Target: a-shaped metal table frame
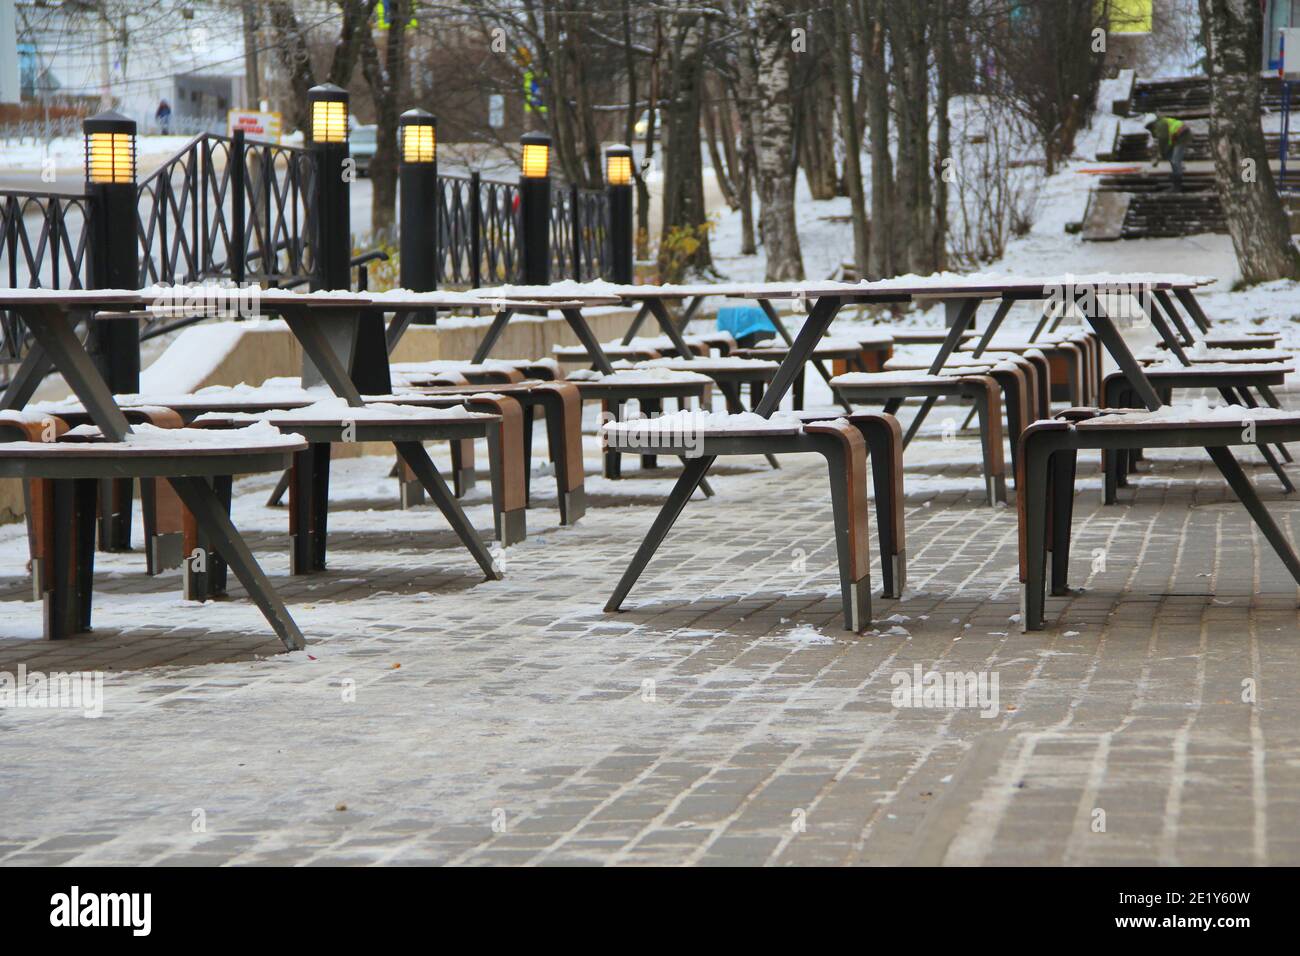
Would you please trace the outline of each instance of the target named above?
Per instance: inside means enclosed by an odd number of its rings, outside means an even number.
[[[679,356],[689,361],[694,355],[682,332],[704,299],[713,296],[744,297],[748,287],[741,285],[612,285],[608,283],[593,283],[589,292],[583,292],[580,284],[562,283],[553,288],[542,286],[509,286],[473,291],[488,304],[503,299],[528,299],[552,303],[550,307],[559,309],[575,332],[598,371],[608,374],[612,366],[582,314],[582,308],[611,305],[640,306],[622,341],[625,346],[632,341],[647,316],[654,317],[661,330],[673,344]],[[500,308],[474,356],[474,362],[482,362],[489,355],[516,309]],[[769,300],[759,297],[759,303],[788,347],[794,340]],[[687,301],[681,320],[674,321],[668,303]],[[813,358],[812,363],[828,385],[832,375],[821,360]]]
[[[23,408],[52,363],[60,371],[104,434],[118,441],[130,428],[74,331],[74,313],[115,312],[115,321],[128,320],[133,311],[142,313],[162,297],[163,290],[131,292],[0,290],[0,308],[13,309],[27,322],[37,340],[0,401],[0,408]],[[363,312],[390,311],[400,314],[473,304],[457,293],[382,294],[377,296],[347,292],[302,294],[284,290],[262,290],[257,298],[260,313],[281,316],[304,350],[304,385],[321,381],[353,408],[365,405],[352,377]],[[498,579],[502,576],[492,557],[420,442],[399,442],[395,446],[488,579]],[[302,637],[267,584],[266,589],[276,603],[262,608],[288,647],[302,647]],[[177,491],[202,525],[217,503],[207,484],[201,490]],[[387,351],[367,355],[375,367],[364,370],[366,379],[388,381]],[[219,551],[223,543],[236,551],[222,527],[203,525]],[[229,564],[262,607],[262,600],[239,567],[238,553]],[[281,613],[293,631],[287,638],[271,615]],[[230,526],[224,508],[220,508],[222,522]]]
[[[646,317],[652,315],[682,354],[683,350],[682,334],[705,299],[716,296],[753,298],[772,324],[786,346],[792,346],[794,339],[773,305],[770,298],[745,294],[747,287],[739,284],[719,284],[721,285],[617,286],[613,291],[622,296],[625,304],[640,303],[640,307],[622,340],[623,345],[629,344],[639,331]],[[833,376],[822,360],[813,357],[811,363],[828,386]],[[678,320],[674,320],[667,306],[669,302],[685,303]],[[848,403],[843,403],[848,411]]]
[[[493,307],[495,316],[471,360],[478,365],[485,361],[513,316],[518,312],[546,309],[559,311],[586,350],[597,370],[605,374],[613,373],[613,368],[582,313],[583,308],[623,304],[618,296],[595,292],[588,294],[574,291],[570,284],[562,284],[554,289],[544,286],[508,286],[473,290],[473,294],[480,300],[479,305]]]
[[[936,300],[943,301],[949,320],[949,330],[929,369],[937,375],[973,323],[982,300],[1001,299],[980,344],[987,347],[1014,302],[1060,299],[1077,310],[1127,377],[1141,401],[1152,411],[1163,405],[1095,292],[1122,288],[1138,296],[1147,291],[1179,292],[1174,281],[1157,276],[1093,275],[1038,278],[974,276],[936,276],[929,279],[896,279],[859,283],[762,284],[747,288],[728,287],[724,294],[759,299],[804,299],[813,305],[791,348],[755,412],[768,417],[777,410],[818,343],[845,304],[882,304]],[[705,477],[715,459],[706,455],[689,461],[604,608],[617,611],[674,524],[699,482]],[[1207,451],[1287,567],[1300,584],[1300,559],[1260,500],[1237,460],[1226,449],[1214,448]],[[1181,285],[1187,299],[1193,302],[1192,283]],[[902,401],[898,400],[885,410],[893,412]]]
[[[74,330],[75,314],[111,309],[141,309],[148,303],[141,293],[86,290],[53,291],[0,289],[0,308],[14,311],[35,336],[36,344],[0,401],[0,408],[19,409],[26,405],[40,379],[32,373],[53,366],[63,377],[107,439],[122,442],[132,429]],[[168,479],[200,528],[238,578],[286,648],[297,651],[305,646],[303,635],[236,528],[214,489],[202,477],[173,477]]]

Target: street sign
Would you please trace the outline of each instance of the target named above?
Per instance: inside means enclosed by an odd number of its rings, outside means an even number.
[[[232,135],[236,129],[243,129],[246,138],[275,143],[281,142],[282,121],[280,112],[272,112],[230,109],[227,118],[228,135]]]
[[[1281,67],[1280,71],[1283,76],[1295,76],[1300,75],[1300,28],[1280,28],[1279,33],[1279,39]]]

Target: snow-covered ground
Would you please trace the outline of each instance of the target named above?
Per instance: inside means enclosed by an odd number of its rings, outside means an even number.
[[[1286,280],[1233,291],[1240,277],[1230,236],[1207,234],[1177,238],[1089,242],[1065,231],[1067,224],[1082,220],[1095,176],[1087,171],[1097,169],[1096,153],[1112,140],[1117,123],[1127,132],[1139,131],[1137,120],[1116,118],[1108,107],[1128,82],[1127,74],[1102,83],[1098,110],[1090,126],[1079,134],[1073,158],[1050,177],[1043,176],[1041,167],[1018,167],[1015,174],[1036,176],[1033,225],[1023,236],[1009,238],[1003,255],[978,267],[982,271],[1028,274],[1171,272],[1215,276],[1219,282],[1197,295],[1209,316],[1225,331],[1264,325],[1282,332],[1282,347],[1300,348],[1300,284]],[[852,261],[853,240],[848,197],[814,201],[802,174],[797,179],[797,221],[805,271],[809,279],[837,278],[843,265]],[[760,244],[757,255],[740,256],[741,215],[724,207],[717,212],[711,247],[716,267],[727,280],[760,282],[765,276],[765,254]],[[975,105],[960,100],[953,103],[953,142],[981,127]],[[943,322],[940,306],[886,319],[893,325],[938,325]],[[1036,321],[1038,314],[1027,305],[1015,307],[1009,316],[1007,328]],[[837,334],[858,322],[875,323],[877,319],[846,315],[832,330]],[[815,375],[808,379],[813,399],[830,399]],[[1132,344],[1137,347],[1151,343],[1151,333],[1137,332]],[[1036,146],[1027,143],[1018,158],[1034,159]],[[956,221],[958,196],[955,188],[949,217]],[[870,175],[869,157],[864,157],[864,175]],[[697,320],[697,328],[703,328],[709,320]]]

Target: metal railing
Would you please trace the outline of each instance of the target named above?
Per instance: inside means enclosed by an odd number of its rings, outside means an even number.
[[[72,289],[83,288],[89,280],[88,240],[92,205],[86,197],[72,195],[23,193],[15,191],[0,191],[0,273],[9,288],[35,288]],[[25,353],[29,337],[18,318],[7,310],[0,310],[0,363],[18,362]]]
[[[246,141],[241,132],[232,137],[204,132],[138,184],[137,215],[141,286],[223,279],[282,287],[306,284],[313,274],[311,202],[315,166],[309,149]],[[436,196],[439,220],[436,266],[439,285],[453,289],[518,281],[521,272],[518,184],[484,179],[475,172],[469,176],[439,175]],[[0,190],[0,280],[12,288],[83,288],[90,283],[89,225],[94,203],[87,195]],[[600,279],[608,263],[608,199],[605,192],[556,183],[551,191],[552,279]],[[30,339],[15,316],[0,310],[0,364],[21,361]],[[142,333],[147,339],[169,329],[146,326]]]
[[[272,286],[311,275],[310,236],[311,154],[304,149],[247,141],[238,132],[233,138],[211,134],[198,135],[182,150],[139,184],[138,212],[142,287],[157,282],[175,284],[225,277],[235,282],[258,281]]]
[[[608,194],[602,189],[582,189],[572,185],[557,185],[552,191],[551,234],[552,277],[586,281],[603,278],[608,262]]]
[[[439,215],[436,274],[440,287],[476,287],[514,281],[517,277],[519,259],[517,222],[518,184],[482,179],[477,172],[468,176],[438,175],[436,196]]]
[[[475,173],[468,176],[442,175],[438,177],[437,200],[440,210],[437,274],[439,284],[446,287],[476,287],[519,281],[522,258],[519,243],[519,191],[518,184],[484,179]],[[607,268],[608,197],[603,189],[586,190],[558,182],[553,186],[550,218],[551,234],[551,279],[575,279],[581,281],[602,278]]]

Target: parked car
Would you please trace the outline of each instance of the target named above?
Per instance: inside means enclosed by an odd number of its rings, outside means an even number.
[[[350,136],[350,154],[356,163],[356,170],[358,174],[364,176],[368,175],[370,163],[376,151],[377,141],[377,127],[373,125],[366,125],[358,124],[351,129]]]

